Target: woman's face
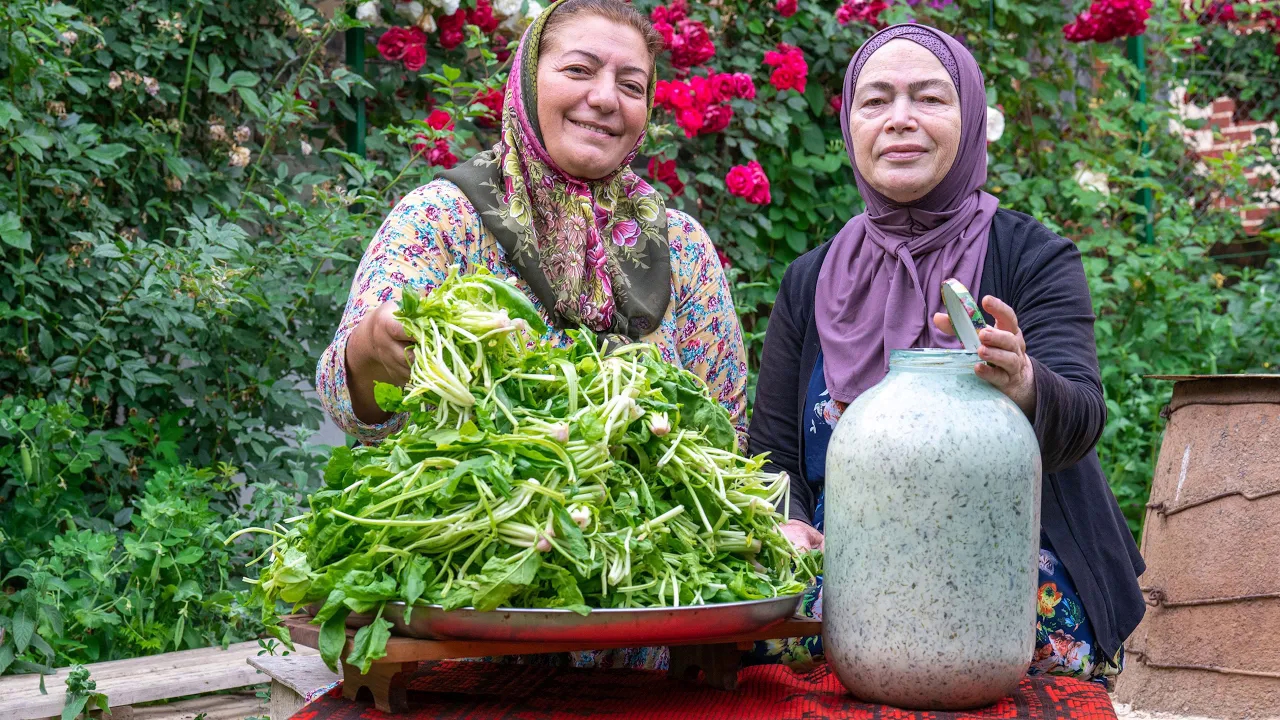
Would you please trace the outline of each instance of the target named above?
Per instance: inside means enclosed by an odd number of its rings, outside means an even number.
[[[641,34],[633,28],[595,15],[575,17],[543,39],[537,74],[538,119],[545,147],[552,160],[565,172],[578,178],[592,180],[607,176],[619,167],[636,144],[647,122],[647,97],[652,61]]]
[[[950,169],[957,154],[961,133],[961,113],[957,89],[939,60],[933,53],[912,41],[899,39],[887,43],[873,54],[864,65],[856,83],[849,121],[855,160],[859,171],[872,188],[896,203],[907,203],[920,199],[941,182]]]

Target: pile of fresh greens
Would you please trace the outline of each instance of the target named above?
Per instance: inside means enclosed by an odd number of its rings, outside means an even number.
[[[342,649],[348,613],[374,613],[374,622],[358,631],[349,662],[364,669],[384,654],[391,624],[381,616],[388,601],[490,610],[500,607],[564,608],[586,614],[593,608],[672,606],[759,599],[800,592],[818,570],[818,556],[799,555],[777,528],[788,497],[788,476],[762,472],[763,458],[747,459],[736,452],[736,436],[727,414],[692,374],[663,362],[650,344],[626,344],[604,354],[595,336],[579,330],[565,349],[538,340],[547,329],[532,305],[515,287],[484,272],[460,277],[456,272],[426,297],[404,296],[398,316],[414,342],[410,381],[403,390],[383,383],[376,388],[377,401],[387,411],[408,413],[402,428],[375,447],[335,448],[325,472],[325,488],[310,496],[310,511],[280,530],[257,584],[268,613],[277,600],[303,605],[318,603],[322,653],[331,667]]]

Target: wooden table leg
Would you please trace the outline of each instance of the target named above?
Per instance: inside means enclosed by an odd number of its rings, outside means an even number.
[[[408,711],[407,692],[407,684],[420,664],[416,662],[390,663],[374,663],[367,674],[361,674],[358,668],[343,662],[343,698],[349,700],[357,700],[360,689],[367,687],[372,695],[376,709],[386,713],[403,713]]]
[[[742,653],[736,644],[729,644],[674,646],[669,648],[669,676],[685,679],[696,679],[698,670],[704,674],[704,682],[709,686],[724,690],[735,690],[737,682],[737,673],[740,666]]]

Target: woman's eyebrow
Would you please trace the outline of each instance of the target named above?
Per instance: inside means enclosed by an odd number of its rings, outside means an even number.
[[[913,94],[927,89],[944,90],[950,90],[951,85],[943,80],[934,78],[915,81],[908,84],[908,91]],[[859,94],[863,91],[874,90],[890,93],[896,91],[896,86],[888,81],[878,80],[869,82],[859,87]]]

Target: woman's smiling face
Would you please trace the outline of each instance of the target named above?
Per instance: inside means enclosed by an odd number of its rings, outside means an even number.
[[[579,179],[592,180],[603,178],[616,170],[635,146],[646,125],[648,113],[647,95],[653,62],[642,35],[634,28],[594,15],[578,17],[544,36],[537,71],[537,115],[544,145],[554,163],[566,173]]]
[[[957,89],[942,64],[932,52],[909,40],[898,39],[889,41],[866,61],[858,77],[849,118],[849,127],[857,169],[872,188],[896,203],[908,203],[920,199],[941,182],[956,159],[961,135],[961,110]]]

